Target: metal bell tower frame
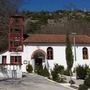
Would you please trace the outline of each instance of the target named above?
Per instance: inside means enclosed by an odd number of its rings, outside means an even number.
[[[11,16],[9,22],[9,26],[8,39],[8,48],[9,52],[22,52],[23,50],[23,37],[24,23],[24,17],[23,16],[15,15],[16,16]]]

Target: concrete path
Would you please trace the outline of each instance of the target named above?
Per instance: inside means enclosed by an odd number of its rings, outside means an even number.
[[[15,80],[10,80],[0,81],[0,90],[75,90],[68,87],[65,87],[55,82],[49,80],[44,77],[34,74],[35,75],[31,74],[30,75],[26,75],[28,76],[21,79]]]

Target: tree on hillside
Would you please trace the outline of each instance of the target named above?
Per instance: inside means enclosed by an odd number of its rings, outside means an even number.
[[[37,22],[33,22],[35,23],[28,21],[26,23],[24,32],[25,34],[38,32],[40,29],[40,25],[39,21]]]
[[[73,61],[74,63],[73,58],[72,48],[69,35],[68,33],[66,36],[66,57],[67,69],[70,73],[71,76],[71,70],[73,66]]]
[[[8,46],[7,43],[8,39],[7,41],[8,26],[8,20],[10,15],[14,14],[17,8],[21,1],[22,0],[0,0],[0,50],[5,50],[7,47]]]

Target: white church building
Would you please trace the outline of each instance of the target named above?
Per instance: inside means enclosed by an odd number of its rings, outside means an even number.
[[[35,70],[35,66],[37,65],[41,65],[45,66],[46,64],[46,66],[49,70],[53,69],[55,63],[56,64],[62,65],[66,68],[67,67],[66,60],[66,56],[65,52],[66,46],[66,35],[54,34],[29,34],[29,36],[24,40],[23,45],[23,51],[21,52],[11,52],[7,51],[3,53],[0,54],[0,60],[1,70],[3,69],[4,72],[3,73],[7,73],[6,77],[7,75],[9,78],[16,77],[20,78],[22,76],[22,72],[26,72],[26,66],[27,64],[31,64],[33,68],[33,72]],[[73,68],[77,66],[78,65],[83,65],[87,64],[89,67],[90,63],[90,37],[86,35],[76,35],[71,37],[72,39],[71,44],[72,42],[72,48],[74,60],[74,63]],[[0,73],[1,76],[2,74],[2,73]],[[13,62],[14,60],[15,64]],[[6,76],[5,75],[5,74],[2,75]],[[18,64],[19,62],[19,66]]]

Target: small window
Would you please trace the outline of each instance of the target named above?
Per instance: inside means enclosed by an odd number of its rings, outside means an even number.
[[[10,59],[10,63],[13,64],[21,64],[21,60],[22,62],[21,57],[22,56],[11,56]]]
[[[52,47],[48,47],[47,50],[47,59],[53,59],[53,48]]]
[[[2,64],[6,64],[6,56],[2,56]]]
[[[16,55],[14,58],[15,60],[14,61],[15,63],[18,62],[18,57]]]
[[[88,50],[85,46],[83,49],[83,59],[88,59]]]

